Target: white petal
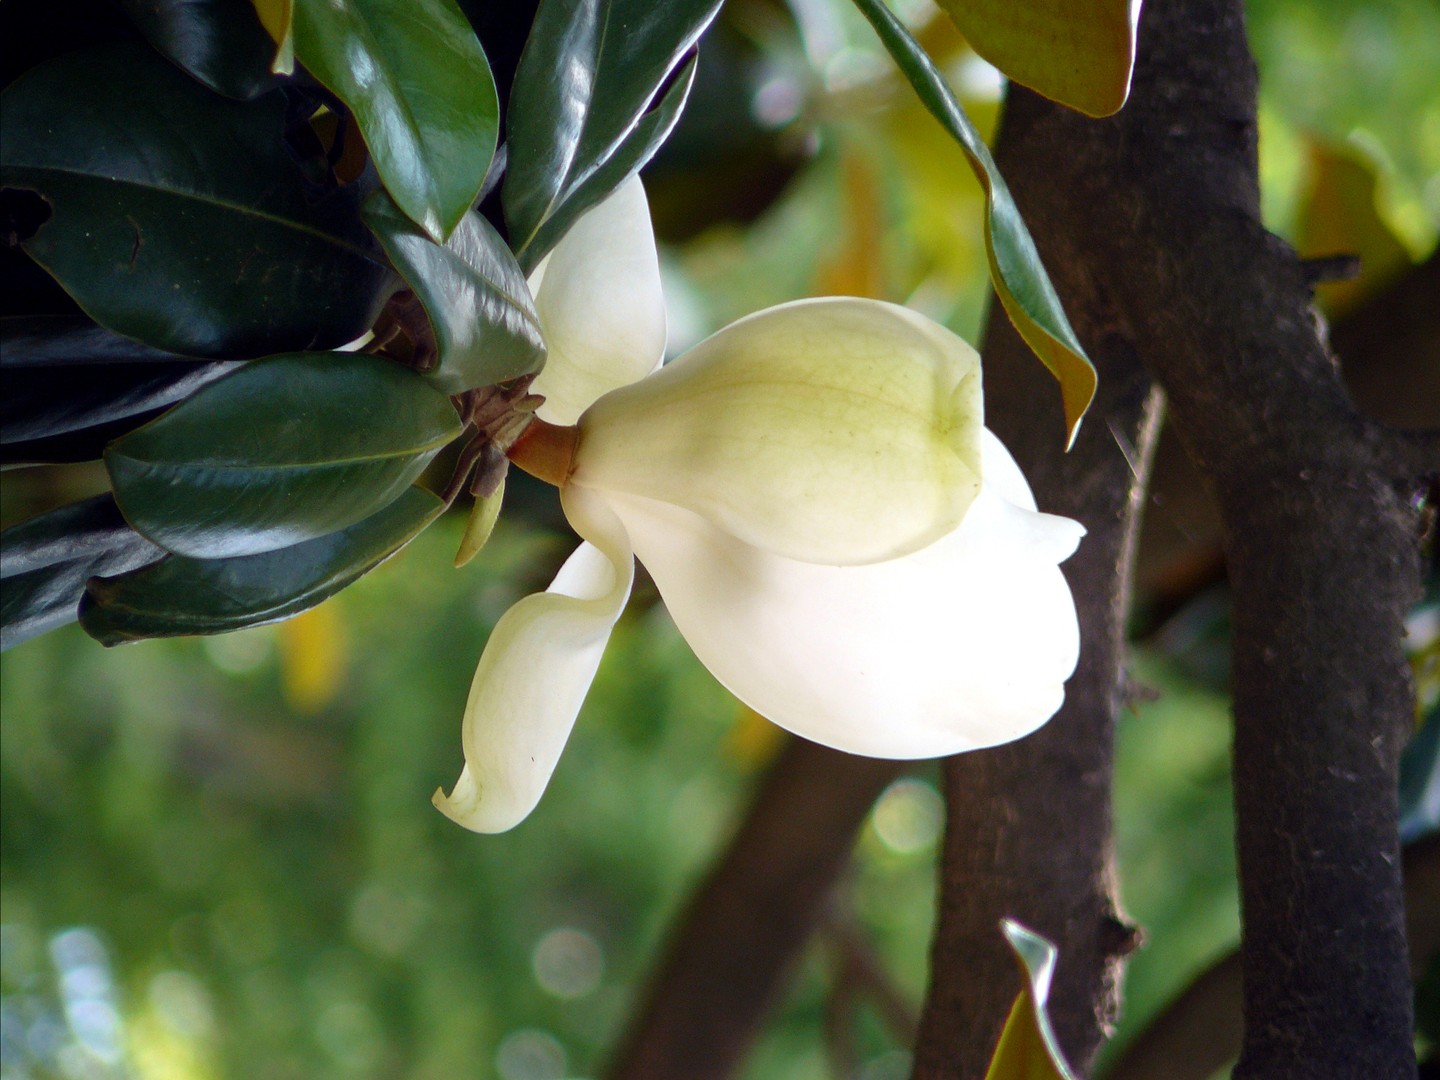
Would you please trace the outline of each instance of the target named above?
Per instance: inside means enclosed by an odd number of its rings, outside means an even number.
[[[612,195],[582,216],[536,269],[529,280],[548,350],[546,363],[531,389],[547,398],[537,414],[550,423],[569,426],[601,395],[647,376],[662,360],[665,346],[666,320],[657,253],[644,189],[637,176],[623,183]]]
[[[521,822],[537,804],[555,768],[598,667],[605,645],[631,591],[634,563],[624,528],[607,506],[583,492],[565,492],[566,515],[587,540],[568,559],[546,592],[520,599],[496,624],[479,662],[466,707],[461,739],[466,765],[449,797],[437,790],[434,805],[458,823],[477,832],[503,832]]]
[[[751,545],[804,562],[846,565],[882,561],[920,549],[955,529],[980,487],[980,445],[983,422],[978,355],[967,343],[932,321],[895,305],[853,298],[826,298],[778,306],[733,323],[650,377],[605,395],[582,418],[572,483],[660,500],[686,507]]]
[[[923,759],[1010,741],[1037,728],[1057,710],[1078,656],[1078,625],[1071,595],[1057,564],[1072,552],[1084,529],[1069,519],[1040,514],[1006,501],[987,485],[958,529],[924,550],[894,561],[855,567],[826,567],[793,561],[744,545],[683,508],[632,496],[610,496],[640,557],[653,575],[675,622],[703,663],[741,700],[786,729],[835,748],[876,757]],[[1001,444],[986,432],[986,467],[1018,473]]]

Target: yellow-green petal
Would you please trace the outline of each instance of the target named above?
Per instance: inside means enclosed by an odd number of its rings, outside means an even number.
[[[891,559],[923,548],[957,527],[980,488],[983,417],[978,356],[968,344],[931,320],[893,304],[852,298],[834,298],[783,304],[731,324],[655,374],[604,396],[582,416],[572,484],[647,497],[689,509],[749,545],[784,557],[823,565],[855,565]]]

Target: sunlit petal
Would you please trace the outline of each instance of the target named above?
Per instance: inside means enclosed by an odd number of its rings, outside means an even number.
[[[625,182],[603,202],[582,216],[530,277],[530,281],[548,350],[547,362],[531,389],[547,398],[538,415],[559,426],[573,424],[586,407],[606,392],[645,377],[663,358],[666,335],[665,312],[657,254],[645,192],[638,177]]]
[[[854,753],[895,759],[939,756],[1010,741],[1036,729],[1058,709],[1078,655],[1078,629],[1071,595],[1057,564],[1072,552],[1084,530],[1077,523],[1016,506],[987,485],[958,529],[924,550],[891,562],[854,567],[826,567],[790,560],[738,542],[689,510],[629,495],[609,496],[678,627],[702,662],[739,698],[776,723],[815,741]],[[986,466],[1012,480],[1019,475],[1002,445],[986,432]]]
[[[568,519],[587,540],[569,558],[546,592],[525,597],[511,608],[495,626],[477,668],[466,707],[461,739],[466,764],[450,796],[436,791],[434,805],[458,823],[477,832],[502,832],[521,822],[536,805],[552,775],[598,667],[605,645],[631,591],[634,562],[624,527],[606,505],[581,490],[563,494]]]
[[[954,530],[980,488],[980,445],[983,423],[978,356],[968,344],[929,319],[895,305],[848,297],[783,304],[733,323],[648,378],[608,393],[582,416],[572,483],[684,506],[748,544],[794,559],[837,566],[875,562],[916,551]]]

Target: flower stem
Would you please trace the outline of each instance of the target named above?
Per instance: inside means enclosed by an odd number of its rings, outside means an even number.
[[[563,487],[573,470],[573,458],[578,439],[578,427],[564,427],[551,424],[535,417],[516,439],[507,452],[510,460],[522,469],[539,479],[558,487]]]

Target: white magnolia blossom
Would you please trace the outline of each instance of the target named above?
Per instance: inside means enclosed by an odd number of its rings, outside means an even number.
[[[561,499],[567,518],[584,540],[544,593],[524,597],[499,620],[478,665],[461,732],[466,764],[450,796],[437,791],[435,805],[461,825],[480,832],[506,831],[529,815],[549,781],[631,589],[635,556],[649,569],[676,624],[702,662],[741,700],[785,729],[847,752],[898,759],[935,757],[1011,741],[1036,729],[1058,709],[1078,655],[1077,614],[1058,564],[1073,552],[1084,530],[1070,519],[1038,513],[1026,481],[1002,444],[983,426],[978,355],[957,336],[912,311],[876,301],[838,297],[782,305],[737,321],[661,369],[666,329],[657,257],[643,188],[633,179],[577,223],[530,279],[550,355],[533,391],[546,396],[540,419],[579,430]]]

